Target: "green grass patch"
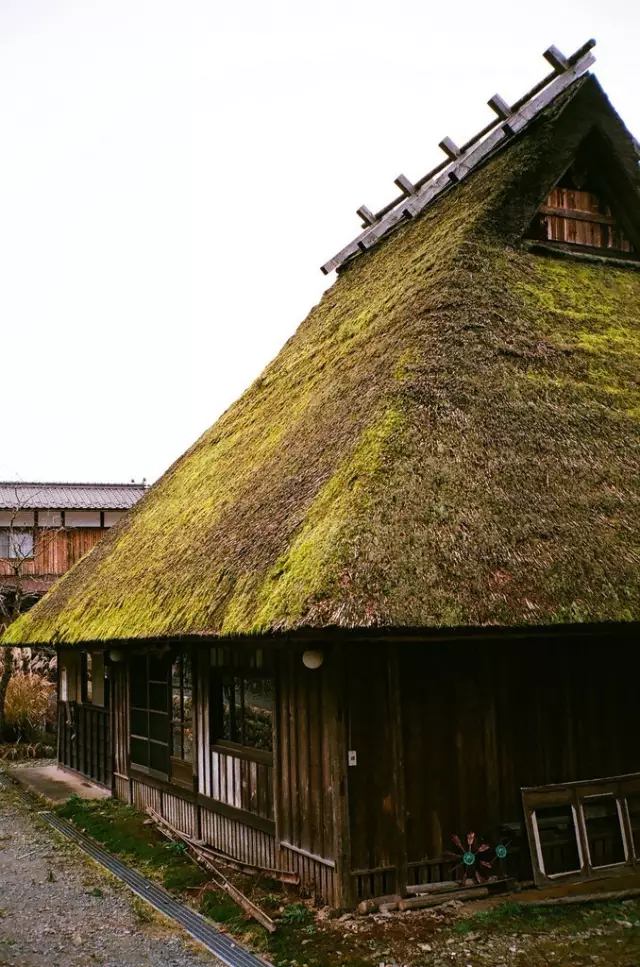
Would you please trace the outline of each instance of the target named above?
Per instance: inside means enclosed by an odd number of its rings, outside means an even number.
[[[609,902],[551,907],[540,907],[524,903],[506,902],[496,907],[477,913],[454,924],[452,928],[452,933],[462,935],[478,931],[514,933],[545,933],[550,931],[569,932],[621,920],[628,921],[634,924],[640,924],[640,900],[625,904],[615,902]]]
[[[183,849],[168,841],[153,826],[145,825],[145,817],[131,806],[127,806],[114,799],[86,800],[73,796],[55,810],[58,814],[74,823],[111,852],[137,868],[153,879],[160,880],[167,889],[179,892],[204,884],[207,880],[206,874],[193,863]]]

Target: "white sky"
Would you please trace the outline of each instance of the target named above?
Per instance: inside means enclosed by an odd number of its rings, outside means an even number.
[[[485,102],[495,91],[513,102],[549,70],[540,53],[553,42],[568,56],[592,35],[597,39],[595,71],[629,128],[640,136],[640,108],[636,83],[640,6],[637,0],[557,0],[438,3],[316,0],[248,0],[236,4],[215,0],[0,0],[0,304],[3,407],[0,478],[48,480],[153,480],[201,434],[262,370],[328,286],[318,267],[358,232],[357,206],[380,207],[397,193],[391,181],[401,171],[414,181],[442,158],[436,143],[445,135],[463,142],[493,117]]]

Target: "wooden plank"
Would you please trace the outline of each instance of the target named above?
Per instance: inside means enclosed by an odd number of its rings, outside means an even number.
[[[375,215],[371,211],[367,206],[363,205],[357,209],[356,213],[361,219],[365,225],[369,226],[375,223],[376,219]]]
[[[416,190],[415,186],[405,175],[401,174],[394,180],[394,184],[406,195],[413,195]]]
[[[513,115],[513,111],[509,105],[499,94],[495,94],[488,100],[487,104],[496,114],[502,121],[506,121]]]
[[[305,849],[285,841],[282,841],[280,845],[311,861],[328,867],[334,869],[336,865],[334,860],[320,856]]]
[[[543,54],[544,57],[558,73],[566,71],[570,66],[569,60],[565,57],[555,45],[551,45]]]
[[[446,136],[438,145],[451,161],[455,161],[462,153],[460,149],[451,138]]]
[[[397,833],[396,860],[396,892],[401,894],[406,891],[408,876],[407,862],[405,772],[402,709],[402,700],[398,649],[398,645],[391,645],[388,650],[389,726],[391,737],[392,775]]]
[[[349,906],[352,901],[351,855],[347,763],[347,708],[344,655],[342,647],[336,644],[328,657],[325,672],[325,715],[330,771],[328,777],[332,792],[331,801],[332,810],[330,820],[333,832],[333,853],[336,875],[335,880],[336,906]]]
[[[172,841],[184,843],[192,857],[211,874],[216,889],[221,889],[233,899],[250,915],[264,926],[272,934],[275,930],[277,925],[263,911],[226,878],[213,862],[212,857],[189,837],[180,831],[152,808],[148,807],[147,812],[161,831]]]
[[[556,207],[548,205],[542,205],[539,209],[539,213],[564,219],[571,219],[611,226],[615,224],[612,216],[604,215],[596,212]]]

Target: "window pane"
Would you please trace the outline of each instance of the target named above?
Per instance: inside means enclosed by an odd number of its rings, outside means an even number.
[[[235,694],[236,696],[235,679],[226,677],[223,679],[222,692],[222,738],[229,741],[237,741],[236,717]]]
[[[183,734],[180,722],[174,722],[172,729],[172,755],[176,758],[183,758]]]
[[[8,553],[4,556],[14,559],[23,559],[33,557],[33,533],[26,531],[14,531],[7,532],[8,548]]]
[[[5,559],[9,557],[9,530],[0,530],[0,558],[5,558]]]
[[[149,705],[150,709],[167,713],[169,711],[168,706],[168,686],[162,683],[149,682]]]
[[[167,745],[153,742],[149,743],[150,754],[149,767],[164,774],[168,774],[169,758]]]
[[[274,697],[274,688],[272,679],[255,679],[244,681],[244,740],[245,744],[254,748],[266,751],[272,751],[272,732]]]
[[[149,714],[149,730],[150,738],[166,743],[169,743],[169,719],[167,715],[151,711]]]
[[[147,708],[148,699],[147,694],[147,661],[145,656],[133,655],[131,661],[131,677],[130,681],[131,699],[131,704],[140,708]]]
[[[85,657],[85,701],[90,702],[92,701],[92,657],[90,653],[87,653]]]
[[[148,736],[148,731],[149,727],[148,720],[148,713],[143,710],[131,709],[131,732],[136,735],[143,736]]]
[[[193,731],[191,723],[185,722],[183,730],[183,753],[182,758],[187,761],[192,761],[193,751]]]
[[[139,739],[131,737],[131,760],[133,763],[147,767],[149,766],[149,744],[146,739]]]
[[[149,656],[149,677],[151,681],[162,682],[167,681],[170,668],[170,658],[166,656]]]

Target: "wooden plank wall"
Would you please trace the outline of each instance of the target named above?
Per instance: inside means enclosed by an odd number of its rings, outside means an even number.
[[[527,877],[528,853],[523,825],[520,787],[589,779],[640,771],[635,677],[627,673],[635,660],[632,645],[606,639],[537,639],[533,637],[509,642],[399,644],[405,774],[407,850],[411,883],[447,878],[451,875],[451,836],[472,830],[495,842],[509,840],[513,864],[508,872]],[[350,654],[351,747],[357,751],[358,766],[349,770],[350,784],[352,869],[372,871],[354,876],[361,896],[394,888],[394,816],[383,662],[376,645],[356,647]]]
[[[325,711],[331,707],[327,689],[327,669],[326,664],[315,670],[305,669],[299,653],[282,653],[279,657],[279,670],[276,694],[276,716],[278,740],[279,773],[278,812],[277,823],[280,840],[313,855],[332,860],[334,856],[333,818],[335,790],[333,780],[331,757],[332,752],[331,729],[334,725]]]
[[[541,210],[543,214],[542,225],[544,236],[551,241],[557,241],[624,252],[633,252],[633,246],[616,225],[609,207],[591,192],[557,187],[550,194]]]
[[[249,864],[273,869],[277,866],[275,837],[268,832],[251,827],[233,818],[225,816],[204,807],[200,807],[201,836],[204,841],[215,848]]]
[[[209,794],[212,798],[266,819],[272,820],[274,816],[273,793],[273,765],[265,763],[252,761],[230,754],[219,752],[214,749],[211,753],[211,790]]]
[[[35,554],[33,560],[25,560],[20,570],[23,576],[37,576],[62,575],[86,553],[93,548],[108,529],[95,527],[96,528],[79,528],[55,530],[36,530]],[[9,562],[0,560],[0,575],[10,575],[12,571]]]
[[[373,643],[347,649],[349,710],[348,747],[357,754],[357,765],[348,769],[350,820],[351,870],[380,870],[375,886],[380,895],[394,891],[397,848],[396,806],[392,762],[392,740],[390,724],[388,653],[386,645]]]

